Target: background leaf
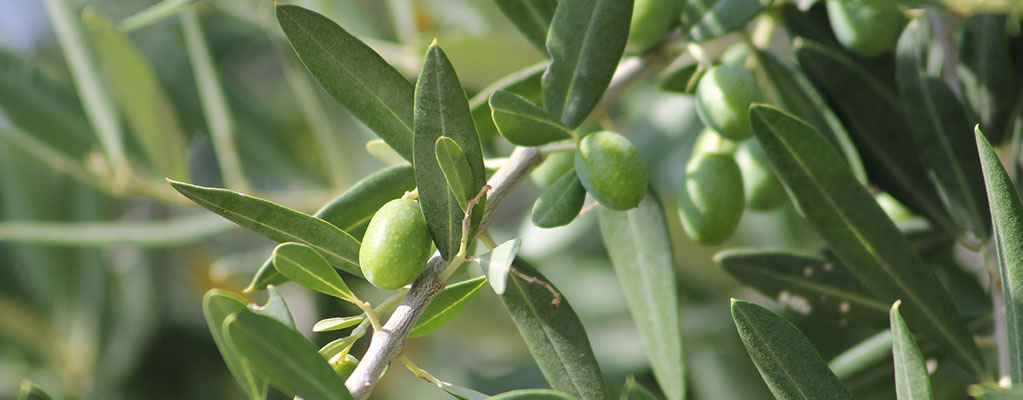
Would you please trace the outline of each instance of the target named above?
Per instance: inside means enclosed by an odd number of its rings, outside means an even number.
[[[933,399],[931,387],[923,357],[899,310],[900,301],[896,301],[892,306],[890,312],[892,341],[892,351],[894,359],[896,388],[899,400],[928,400]]]
[[[581,399],[608,399],[609,395],[583,325],[566,298],[557,307],[550,302],[552,294],[540,285],[531,284],[518,278],[509,279],[507,290],[501,296],[502,302],[518,328],[532,355],[544,376],[553,388]],[[548,283],[550,281],[518,257],[513,266],[520,272]]]
[[[409,334],[409,338],[423,336],[431,333],[442,326],[462,310],[486,284],[487,278],[482,276],[448,286],[431,302]]]
[[[621,393],[620,400],[654,400],[657,398],[650,391],[636,381],[634,377],[629,376],[622,388]]]
[[[548,32],[557,4],[557,0],[494,0],[498,7],[511,22],[529,41],[541,51],[546,51],[546,41]]]
[[[855,399],[831,371],[812,345],[800,331],[783,317],[761,306],[747,302],[733,299],[731,308],[733,318],[741,338],[754,363],[775,397],[780,400],[797,399]]]
[[[23,379],[20,384],[17,400],[50,400],[51,398],[48,394],[39,387],[35,385],[28,379]]]
[[[552,142],[571,138],[571,131],[560,123],[550,118],[549,114],[523,97],[513,93],[502,90],[497,90],[491,95],[489,102],[492,112],[493,121],[500,133],[511,143],[522,146],[538,146]]]
[[[990,136],[992,142],[999,143],[1010,136],[1012,127],[1010,125],[1015,83],[1020,77],[1014,70],[1007,29],[1007,15],[991,14],[977,14],[968,17],[963,21],[958,56],[959,61],[956,73],[962,85],[962,91],[975,116],[979,119],[982,130]],[[1019,71],[1019,65],[1015,65],[1016,71]]]
[[[634,321],[639,331],[654,373],[667,399],[683,399],[685,395],[685,372],[678,292],[671,244],[664,212],[654,193],[648,192],[638,206],[628,211],[616,211],[600,207],[598,213],[600,231],[622,287]]]
[[[683,16],[683,26],[688,29],[689,38],[696,42],[703,42],[723,35],[741,28],[769,6],[774,0],[688,0]]]
[[[310,72],[330,95],[365,124],[407,160],[411,161],[413,157],[413,99],[414,89],[408,80],[371,48],[326,17],[315,12],[295,5],[276,3],[277,20],[293,48]]]
[[[546,47],[552,60],[543,78],[543,105],[545,110],[568,127],[574,129],[584,121],[606,90],[622,55],[628,35],[632,12],[633,0],[575,0],[559,2],[547,38]]]
[[[248,362],[241,353],[227,342],[223,327],[224,320],[230,315],[234,313],[247,311],[247,301],[242,297],[230,292],[219,289],[210,289],[203,298],[203,312],[208,327],[215,343],[229,370],[235,378],[249,399],[265,399],[267,392],[266,387],[267,383],[265,379],[255,374]]]
[[[531,219],[534,225],[543,228],[552,228],[566,225],[572,222],[579,214],[583,206],[586,196],[586,191],[573,168],[542,192],[535,202],[531,211]]]
[[[824,239],[835,254],[875,295],[886,301],[903,299],[907,318],[913,328],[937,341],[945,352],[978,377],[987,375],[976,346],[961,320],[950,298],[930,268],[923,262],[873,198],[855,179],[832,146],[810,126],[790,115],[770,106],[754,105],[750,112],[754,132],[804,220]]]
[[[504,393],[490,397],[490,399],[499,400],[570,400],[575,398],[569,394],[547,389],[524,389]]]
[[[304,244],[293,242],[279,244],[275,249],[273,255],[273,263],[275,268],[288,279],[313,290],[352,302],[359,301],[338,274],[323,257],[319,252]]]
[[[264,376],[275,386],[288,393],[308,399],[347,400],[352,398],[341,380],[308,340],[296,331],[283,325],[274,319],[248,312],[238,312],[228,317],[224,323],[224,330],[230,342],[248,361],[259,375]]]

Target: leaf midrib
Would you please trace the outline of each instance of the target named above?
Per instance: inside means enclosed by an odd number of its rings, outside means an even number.
[[[638,268],[641,281],[645,283],[648,288],[652,288],[657,281],[650,278],[645,257],[642,257],[638,251],[640,244],[638,240],[638,234],[643,231],[637,227],[631,212],[626,212],[626,219],[631,233],[630,237],[636,250],[636,263],[640,266]],[[652,320],[654,327],[654,335],[657,339],[652,345],[659,343],[663,344],[676,342],[674,337],[665,338],[663,332],[662,318],[656,317],[643,322],[650,322]],[[653,296],[652,290],[641,290],[647,306],[654,310],[660,310],[659,304]],[[671,299],[671,301],[677,301],[677,299]],[[649,352],[654,354],[654,351]]]
[[[781,358],[775,351],[773,347],[766,339],[749,316],[747,315],[742,306],[737,307],[737,312],[742,315],[746,326],[752,335],[760,342],[758,347],[767,351],[770,355],[769,360],[764,360],[776,365],[777,369],[783,372],[784,376],[789,380],[791,387],[793,387],[803,399],[812,399],[803,390],[801,386],[790,371],[786,368],[786,364],[780,362]]]
[[[574,86],[578,73],[579,65],[583,55],[589,35],[593,27],[593,20],[598,8],[602,4],[602,0],[595,0],[594,5],[587,18],[586,29],[581,39],[577,54],[573,62],[569,84],[565,92],[565,97],[563,98],[562,109],[558,119],[564,121],[564,117],[570,102],[570,98],[574,90]]]
[[[280,257],[281,259],[294,265],[295,265],[297,270],[304,272],[309,276],[333,290],[337,293],[330,293],[330,294],[343,299],[350,300],[348,292],[350,290],[346,290],[336,285],[336,284],[325,279],[318,274],[314,273],[302,264],[284,255],[277,253],[276,257]]]

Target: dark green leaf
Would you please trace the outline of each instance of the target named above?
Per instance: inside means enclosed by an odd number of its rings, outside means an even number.
[[[312,332],[321,332],[334,331],[343,329],[354,326],[360,323],[365,319],[361,316],[352,316],[350,317],[335,317],[323,319],[315,323],[312,328]]]
[[[897,395],[898,400],[928,400],[933,399],[931,387],[923,357],[916,343],[899,310],[900,302],[896,301],[891,307],[890,314],[891,333],[893,337],[892,350],[894,360]]]
[[[575,400],[576,398],[569,394],[547,389],[523,389],[504,393],[488,398],[494,400]]]
[[[949,232],[958,235],[961,231],[952,221],[940,200],[940,196],[931,184],[930,176],[918,157],[909,137],[909,127],[901,112],[901,105],[895,93],[849,57],[824,45],[807,40],[798,40],[796,53],[800,65],[810,77],[833,101],[845,119],[872,181],[908,206],[921,212]]]
[[[442,326],[461,311],[486,284],[487,278],[483,276],[448,286],[431,302],[409,334],[409,338],[423,336],[429,334]]]
[[[572,134],[569,129],[557,121],[551,119],[549,114],[523,97],[513,93],[502,90],[497,90],[491,96],[489,102],[492,112],[493,121],[500,133],[511,143],[522,146],[538,146],[552,142],[571,138]]]
[[[634,377],[630,376],[626,380],[621,391],[620,400],[656,400],[656,397],[647,389],[636,381]]]
[[[627,211],[616,211],[599,207],[598,218],[602,237],[621,284],[634,321],[638,328],[655,376],[667,399],[683,399],[686,393],[682,338],[677,280],[665,214],[654,193],[649,191],[637,207]]]
[[[328,222],[265,200],[224,189],[210,188],[168,180],[175,189],[196,203],[244,227],[278,242],[298,242],[309,246],[320,252],[334,266],[357,276],[362,276],[358,264],[359,241]]]
[[[522,96],[534,104],[542,104],[542,89],[541,84],[542,76],[547,66],[547,62],[542,62],[516,72],[501,79],[482,90],[469,100],[470,109],[477,129],[482,140],[486,140],[496,136],[498,132],[492,118],[492,114],[489,104],[489,98],[496,90],[504,90]]]
[[[703,42],[726,34],[744,27],[750,21],[771,4],[774,0],[689,0],[683,14],[683,26],[688,29],[689,38],[696,42]]]
[[[284,298],[274,285],[268,285],[266,289],[268,297],[266,303],[261,306],[252,303],[248,304],[247,308],[254,313],[272,318],[277,321],[293,329],[297,329],[294,319]]]
[[[509,272],[511,266],[521,245],[521,240],[516,238],[505,242],[499,245],[489,252],[478,257],[479,264],[490,285],[497,295],[502,295],[506,289]]]
[[[813,346],[799,330],[783,317],[772,311],[756,304],[733,299],[731,308],[732,316],[741,338],[751,358],[773,394],[778,400],[801,399],[855,399],[831,371]]]
[[[887,326],[885,315],[887,308],[884,302],[879,300],[843,265],[836,261],[778,251],[762,250],[727,250],[714,256],[718,264],[732,276],[791,309],[802,314],[826,318],[843,324]]]
[[[965,328],[950,298],[930,268],[924,263],[869,193],[856,180],[833,146],[810,126],[790,115],[771,106],[753,105],[750,112],[754,132],[804,220],[826,241],[839,260],[851,270],[856,277],[878,297],[886,301],[903,300],[907,318],[913,328],[938,342],[943,351],[979,377],[986,376],[986,371],[972,337]]]
[[[983,131],[987,133],[994,143],[999,143],[1011,134],[1011,113],[1016,80],[1023,77],[1014,75],[1012,58],[1007,32],[1007,16],[1003,14],[977,14],[967,17],[963,22],[959,48],[959,67],[956,71],[962,85],[964,95],[974,114],[979,120]]]
[[[228,317],[224,322],[224,331],[229,341],[245,358],[259,375],[265,377],[275,386],[288,393],[310,400],[345,400],[352,399],[344,384],[312,344],[299,333],[271,318],[247,312],[237,312]]]
[[[993,149],[978,127],[976,131],[976,140],[982,163],[987,195],[992,215],[1000,274],[1005,301],[1006,329],[1009,340],[1008,357],[1012,382],[1016,384],[1023,383],[1023,207],[1014,186]]]
[[[473,177],[467,160],[459,145],[449,137],[443,136],[438,138],[435,144],[435,149],[436,159],[445,179],[459,206],[463,213],[467,208],[468,201],[474,197],[476,193],[472,191],[473,183]]]
[[[413,87],[408,80],[368,46],[326,17],[315,12],[295,5],[276,3],[277,20],[293,48],[310,72],[330,95],[364,123],[408,161],[413,159]]]
[[[547,39],[546,46],[552,60],[543,78],[543,106],[551,116],[573,129],[582,123],[603,95],[616,69],[625,47],[631,19],[633,0],[572,0],[574,1],[559,1]]]
[[[559,306],[551,303],[552,294],[542,285],[530,283],[518,278],[511,278],[501,299],[512,318],[544,376],[553,388],[584,400],[609,398],[608,392],[582,323],[566,299],[562,299]],[[513,266],[520,272],[549,284],[557,291],[550,281],[518,257]]]
[[[858,180],[863,184],[867,184],[867,176],[858,151],[852,141],[846,129],[818,91],[804,74],[794,66],[786,63],[773,53],[762,51],[757,51],[757,57],[782,107],[803,119],[827,137],[849,164]]]
[[[557,4],[557,0],[494,0],[501,11],[529,41],[541,51],[546,51],[546,41],[548,32]]]
[[[47,393],[37,386],[32,383],[28,378],[21,381],[17,400],[49,400],[52,398]]]
[[[899,39],[896,54],[896,76],[900,95],[906,115],[914,116],[913,121],[909,126],[916,146],[914,150],[924,164],[932,170],[948,201],[948,208],[960,226],[972,233],[981,242],[986,241],[990,230],[990,214],[986,206],[980,162],[976,152],[971,151],[974,144],[969,134],[971,125],[957,98],[949,87],[939,78],[928,76],[927,71],[928,48],[932,45],[929,29],[925,19],[919,18],[910,22]]]
[[[687,94],[695,94],[696,84],[705,70],[700,63],[693,62],[670,72],[662,79],[659,85],[660,89],[666,91]]]
[[[390,167],[377,172],[359,181],[341,195],[320,209],[314,216],[327,221],[360,240],[369,221],[379,208],[389,201],[401,197],[405,192],[414,190],[416,186],[415,174],[412,165]],[[263,288],[269,284],[281,284],[287,281],[272,265],[272,258],[268,258],[256,274],[245,292]]]
[[[241,353],[228,343],[223,329],[223,322],[230,314],[247,311],[247,301],[239,295],[219,289],[212,289],[206,292],[203,301],[203,312],[208,327],[218,349],[228,368],[249,399],[265,399],[267,391],[266,387],[267,383],[265,379],[255,374],[248,362]]]
[[[84,10],[82,16],[84,24],[90,31],[88,36],[99,57],[100,62],[105,68],[107,77],[122,112],[131,128],[131,132],[147,158],[159,174],[177,179],[188,179],[185,137],[170,102],[158,81],[155,73],[149,63],[135,45],[120,31],[116,25],[90,7]]]
[[[534,204],[531,213],[531,219],[534,225],[543,228],[552,228],[569,224],[579,215],[585,200],[586,192],[573,168],[567,172],[550,186],[544,190]]]
[[[432,45],[429,49],[415,88],[415,153],[414,162],[419,194],[419,200],[432,237],[443,257],[448,260],[457,253],[462,234],[461,223],[465,214],[459,206],[455,196],[451,192],[435,155],[435,143],[440,136],[450,137],[461,147],[472,173],[472,185],[469,189],[474,196],[486,182],[481,145],[470,115],[464,91],[449,60],[439,47]],[[474,215],[482,215],[482,203],[474,209]]]
[[[290,280],[311,289],[351,302],[359,302],[358,298],[351,291],[339,275],[319,252],[308,246],[300,243],[289,242],[278,245],[275,249],[272,257],[274,266],[280,273]]]

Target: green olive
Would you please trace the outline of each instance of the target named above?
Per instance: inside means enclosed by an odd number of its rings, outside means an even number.
[[[870,5],[859,4],[847,1],[827,1],[827,8],[829,20],[836,37],[843,46],[853,52],[865,57],[873,57],[888,51],[894,47],[898,39],[902,20],[902,13],[896,7],[881,7]]]
[[[704,153],[695,155],[686,166],[686,174],[682,183],[678,199],[681,221],[686,234],[694,241],[706,245],[716,245],[721,243],[733,233],[741,219],[744,209],[744,191],[741,172],[731,155],[719,153]]]
[[[627,52],[643,52],[658,44],[661,40],[670,30],[674,24],[678,22],[678,17],[681,12],[681,2],[677,0],[635,0],[627,44]]]
[[[636,207],[645,195],[647,187],[647,171],[637,151],[627,139],[619,134],[607,131],[602,131],[587,136],[581,140],[575,156],[575,169],[581,182],[589,194],[605,207],[616,210],[626,210]]]
[[[762,100],[762,95],[756,79],[753,74],[738,65],[724,64],[709,69],[700,80],[697,88],[696,97],[697,111],[704,124],[724,137],[734,141],[741,141],[753,136],[749,121],[749,109],[751,102]]]
[[[347,380],[347,379],[355,369],[359,361],[357,358],[350,354],[347,354],[345,358],[339,363],[333,367],[334,371],[341,379],[343,381]]]
[[[395,199],[382,206],[372,218],[367,228],[359,253],[359,261],[363,274],[370,283],[379,288],[386,289],[396,289],[411,283],[423,270],[430,254],[432,241],[421,209],[417,201],[406,199]]]
[[[738,144],[721,136],[709,128],[704,128],[698,135],[692,149],[691,154],[714,153],[734,154],[738,148]]]
[[[741,171],[744,188],[746,207],[756,211],[767,211],[776,208],[782,204],[786,198],[786,193],[780,181],[770,166],[766,155],[758,140],[747,140],[740,144],[735,154],[735,159]]]

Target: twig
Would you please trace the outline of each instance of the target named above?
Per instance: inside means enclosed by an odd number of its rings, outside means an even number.
[[[541,286],[545,288],[552,294],[553,298],[551,304],[555,306],[560,306],[561,301],[562,297],[550,284],[544,281],[529,275],[523,273],[512,266],[509,271],[525,281],[530,284],[536,284]]]

